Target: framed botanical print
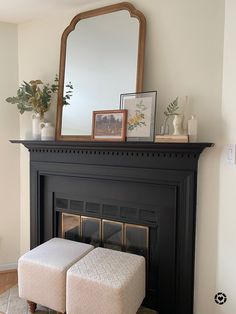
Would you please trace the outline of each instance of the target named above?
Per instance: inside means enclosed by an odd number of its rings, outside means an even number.
[[[155,127],[156,99],[157,101],[157,91],[149,91],[147,92],[134,93],[122,94],[120,96],[120,108],[128,110],[127,123],[127,132],[126,130],[127,141],[154,141]]]

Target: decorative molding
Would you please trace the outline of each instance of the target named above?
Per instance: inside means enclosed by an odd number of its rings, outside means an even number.
[[[14,270],[18,268],[18,263],[10,263],[8,264],[4,264],[0,265],[0,272],[4,272],[10,270]]]
[[[164,143],[142,142],[94,142],[66,141],[68,142],[62,141],[53,141],[31,140],[10,140],[11,143],[18,143],[23,144],[26,148],[35,147],[42,147],[69,148],[86,149],[91,148],[114,150],[121,150],[119,149],[128,150],[133,150],[158,151],[162,150],[169,151],[176,151],[181,150],[186,152],[191,151],[201,151],[205,148],[214,146],[213,143],[206,142],[188,143]]]
[[[41,161],[65,163],[74,163],[93,164],[117,166],[121,165],[127,167],[141,167],[165,169],[175,169],[184,170],[193,169],[197,170],[198,159],[201,153],[204,149],[213,145],[212,143],[162,143],[158,144],[146,142],[123,142],[125,143],[113,142],[109,143],[105,142],[75,142],[53,141],[37,141],[15,140],[11,143],[22,143],[30,152],[31,161]]]
[[[41,141],[19,140],[11,140],[12,143],[20,143],[24,145],[31,153],[57,153],[68,154],[103,155],[130,156],[145,157],[184,158],[184,157],[191,158],[197,158],[204,148],[213,146],[213,143],[173,143],[169,144],[169,143],[164,144],[144,143],[135,142],[131,143],[127,142],[123,143],[115,142],[110,143],[86,142],[74,142],[52,141]]]
[[[51,153],[72,154],[93,155],[112,155],[121,156],[123,157],[124,155],[129,157],[130,156],[142,157],[144,158],[149,157],[176,158],[198,158],[198,154],[194,152],[187,153],[171,152],[167,153],[163,152],[140,152],[120,151],[98,150],[86,150],[78,148],[74,149],[61,148],[57,149],[39,148],[29,148],[29,152],[32,153]]]

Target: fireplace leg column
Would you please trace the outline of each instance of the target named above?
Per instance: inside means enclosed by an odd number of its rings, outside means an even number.
[[[37,305],[37,304],[33,302],[28,300],[29,301],[27,301],[30,313],[35,313],[35,312]]]

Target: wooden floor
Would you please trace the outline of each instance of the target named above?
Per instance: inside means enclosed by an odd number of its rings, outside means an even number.
[[[17,283],[17,271],[15,270],[12,270],[8,271],[0,272],[0,294],[1,294],[13,286]]]

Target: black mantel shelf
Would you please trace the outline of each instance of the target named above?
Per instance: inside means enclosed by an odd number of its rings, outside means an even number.
[[[30,205],[31,249],[55,236],[59,236],[61,213],[76,214],[130,224],[145,226],[149,228],[149,251],[146,298],[143,305],[158,310],[159,314],[193,314],[195,234],[198,161],[202,151],[206,148],[213,146],[213,143],[164,143],[136,142],[90,142],[56,141],[10,140],[14,143],[23,144],[30,152]]]
[[[202,151],[206,148],[213,146],[213,143],[164,143],[142,142],[92,142],[64,141],[11,140],[12,143],[17,143],[22,144],[29,150],[31,162],[46,162],[69,163],[93,164],[130,167],[140,167],[165,169],[186,170],[193,170],[197,171],[198,160]]]
[[[35,148],[56,148],[87,149],[95,149],[128,150],[132,150],[137,151],[141,150],[150,151],[171,151],[169,152],[178,151],[192,152],[195,151],[201,151],[205,148],[214,146],[214,144],[206,142],[192,143],[164,143],[142,142],[96,142],[88,141],[90,142],[68,141],[52,141],[30,140],[10,140],[11,143],[15,143],[22,144],[28,149]]]

